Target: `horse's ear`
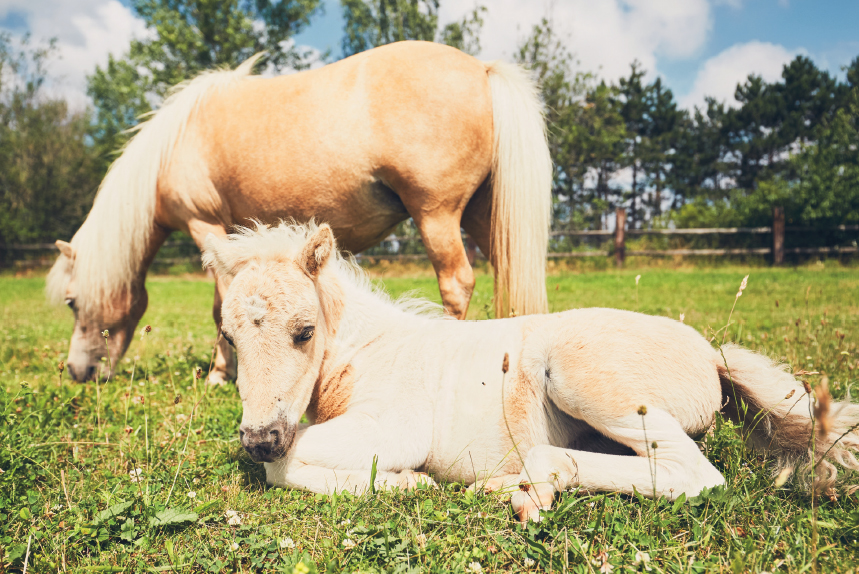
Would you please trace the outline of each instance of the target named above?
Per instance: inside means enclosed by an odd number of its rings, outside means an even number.
[[[302,252],[300,262],[310,277],[315,279],[333,251],[334,247],[334,238],[332,230],[328,224],[321,224],[313,236],[309,238]]]
[[[76,255],[76,252],[73,246],[69,243],[58,239],[55,243],[56,247],[58,248],[62,255],[73,261]]]
[[[203,244],[202,259],[203,267],[211,269],[219,276],[223,277],[227,277],[231,275],[231,268],[223,258],[221,248],[227,244],[226,238],[220,238],[210,232],[206,237]]]

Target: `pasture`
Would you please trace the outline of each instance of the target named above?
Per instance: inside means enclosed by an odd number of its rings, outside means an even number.
[[[699,444],[728,481],[728,486],[694,499],[669,502],[610,494],[564,493],[542,522],[521,529],[507,503],[492,495],[473,495],[455,484],[412,492],[381,492],[360,497],[345,494],[328,497],[266,486],[262,466],[252,463],[239,445],[237,431],[242,409],[234,386],[207,387],[203,383],[216,335],[210,312],[213,283],[200,278],[154,277],[149,280],[150,305],[125,360],[103,367],[112,373],[108,382],[76,384],[57,368],[67,351],[72,319],[70,311],[44,302],[44,279],[0,277],[0,570],[26,571],[177,572],[512,572],[535,571],[576,572],[648,571],[659,572],[849,572],[859,567],[859,502],[850,487],[859,477],[844,472],[844,486],[835,496],[815,498],[774,482],[765,459],[747,449],[729,422],[718,423]],[[833,395],[842,399],[859,377],[859,270],[821,264],[796,268],[643,269],[549,276],[549,305],[553,312],[574,307],[607,306],[679,318],[704,333],[724,329],[742,277],[750,273],[748,287],[736,303],[726,338],[785,361],[814,387],[826,375]],[[439,302],[435,277],[385,277],[382,285],[395,295],[412,290]],[[482,320],[492,315],[492,278],[480,273],[468,317]]]

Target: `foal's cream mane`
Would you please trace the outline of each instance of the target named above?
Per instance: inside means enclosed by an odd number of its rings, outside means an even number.
[[[293,221],[281,221],[277,226],[269,226],[255,220],[253,228],[236,226],[226,240],[207,241],[203,254],[203,267],[211,267],[224,276],[234,276],[250,261],[296,259],[300,257],[307,242],[320,228],[315,221],[300,224]],[[443,306],[408,293],[393,300],[389,294],[372,282],[369,276],[351,254],[343,254],[335,247],[326,266],[334,271],[349,300],[349,294],[366,295],[379,304],[416,316],[443,317]],[[319,276],[321,281],[327,280],[328,274],[324,272]]]
[[[175,86],[161,108],[146,121],[133,128],[137,133],[127,144],[119,158],[113,162],[100,186],[92,208],[84,223],[70,242],[77,253],[73,262],[61,254],[48,276],[47,292],[50,299],[59,302],[65,297],[67,285],[74,270],[76,288],[83,308],[92,310],[111,305],[115,295],[129,291],[133,282],[140,274],[155,216],[157,183],[162,169],[168,164],[175,146],[180,142],[190,119],[203,101],[214,90],[226,87],[247,77],[262,53],[248,59],[236,69],[204,72],[192,80]]]

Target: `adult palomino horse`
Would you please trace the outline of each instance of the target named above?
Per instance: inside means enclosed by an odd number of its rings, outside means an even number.
[[[78,380],[91,377],[105,351],[100,332],[109,328],[112,359],[122,356],[147,305],[144,277],[155,254],[172,230],[185,231],[200,246],[208,233],[224,236],[231,225],[253,218],[271,222],[283,218],[328,221],[342,248],[356,253],[381,241],[399,221],[413,216],[435,270],[445,308],[450,315],[464,318],[475,281],[461,242],[461,226],[473,237],[495,268],[496,309],[500,317],[511,307],[521,314],[546,311],[545,272],[552,171],[541,109],[534,85],[521,68],[500,62],[484,63],[450,47],[424,42],[403,42],[368,51],[319,69],[275,78],[248,77],[255,59],[245,62],[237,70],[207,73],[182,86],[140,130],[108,172],[87,220],[69,243],[57,242],[62,253],[49,276],[48,294],[72,307],[77,317],[68,360],[69,372]],[[211,380],[219,382],[234,375],[234,363],[229,346],[220,344]],[[220,303],[226,284],[217,279],[213,317],[220,324]]]
[[[204,262],[232,280],[223,303],[223,333],[235,346],[238,358],[237,386],[244,406],[240,434],[243,446],[255,460],[265,462],[268,482],[324,493],[345,490],[364,492],[369,486],[371,462],[378,455],[378,486],[412,487],[432,472],[436,479],[461,481],[488,489],[513,488],[512,504],[522,520],[538,517],[559,490],[578,486],[589,491],[637,492],[673,498],[724,483],[723,477],[689,437],[706,432],[718,410],[747,426],[745,431],[788,466],[808,457],[812,434],[811,397],[791,375],[765,357],[732,345],[723,348],[725,358],[691,327],[670,319],[611,309],[582,309],[553,314],[470,322],[427,316],[420,302],[397,303],[374,291],[361,269],[338,255],[329,226],[282,224],[206,240]],[[854,452],[859,446],[859,434],[847,430],[859,420],[859,405],[835,405],[828,432],[818,425],[815,451],[854,470],[859,468]],[[818,466],[824,486],[834,482],[836,469],[825,459]],[[304,413],[313,425],[297,424]],[[647,456],[652,441],[659,448]]]

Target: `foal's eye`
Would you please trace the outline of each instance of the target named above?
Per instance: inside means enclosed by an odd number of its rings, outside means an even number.
[[[235,346],[232,340],[227,334],[222,331],[221,334],[223,338],[230,346],[235,347]]]
[[[295,341],[299,343],[307,342],[313,337],[315,329],[313,326],[307,326],[295,337]]]
[[[73,309],[74,307],[75,302],[74,298],[66,298],[64,302],[68,307]]]

